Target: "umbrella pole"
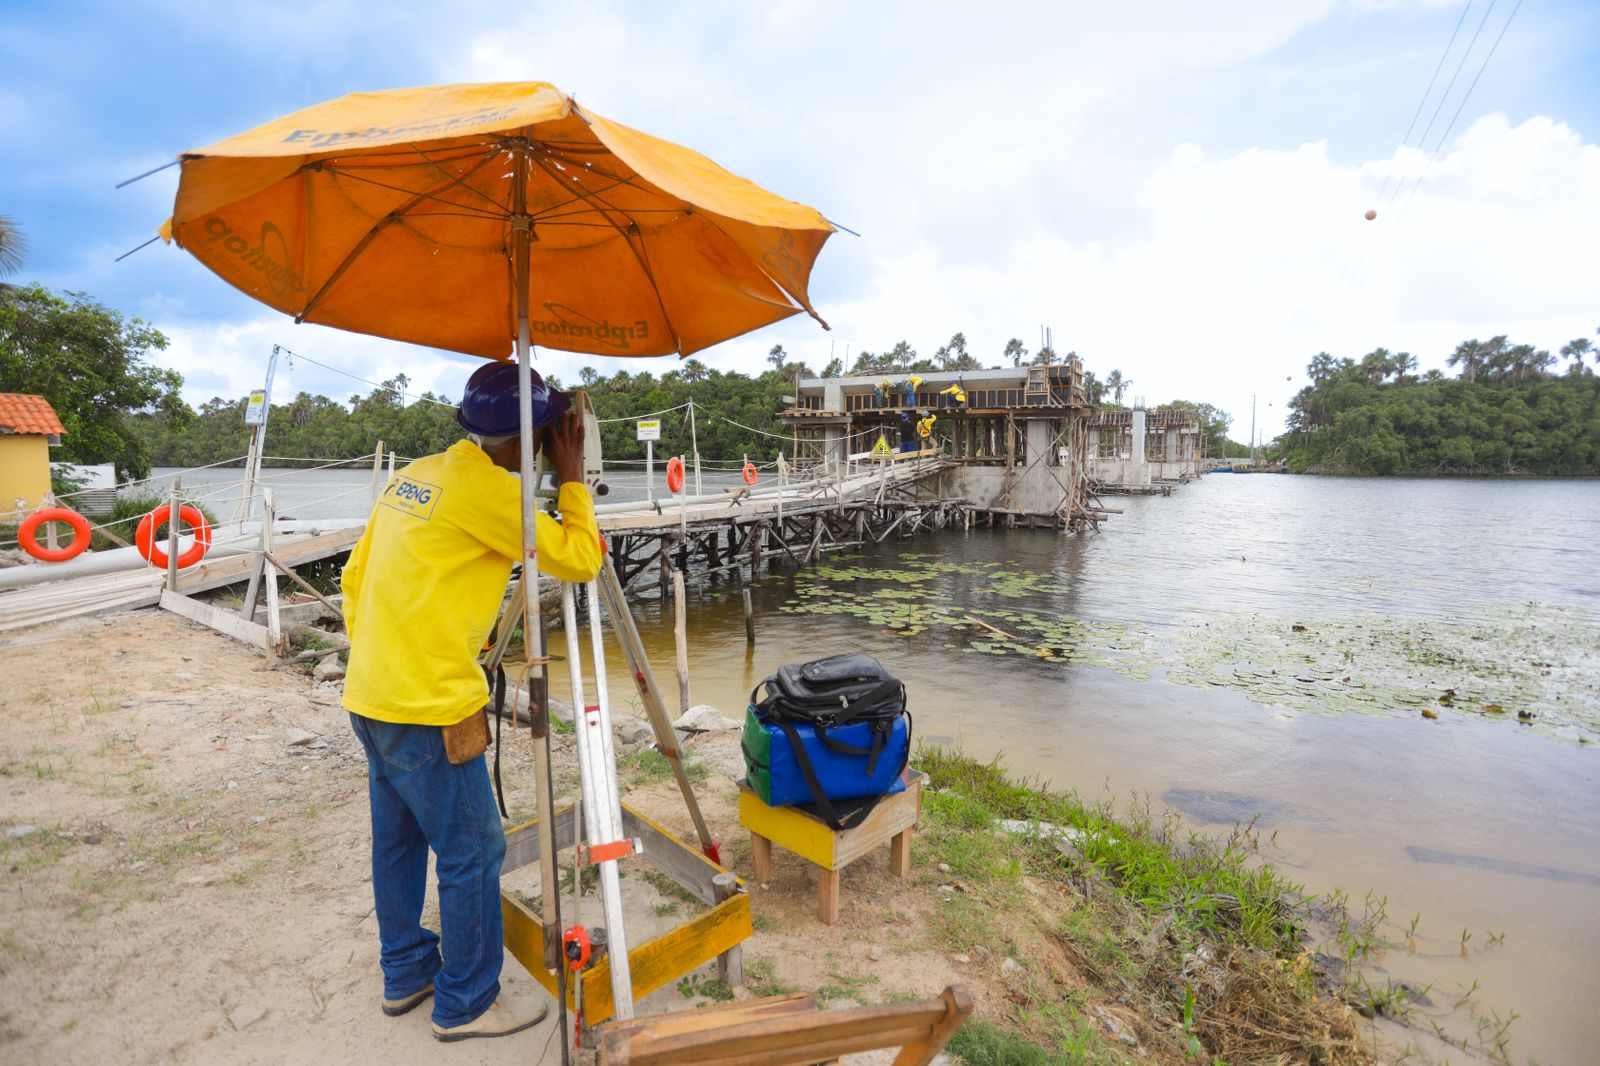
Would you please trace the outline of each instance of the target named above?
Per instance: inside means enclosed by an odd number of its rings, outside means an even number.
[[[538,592],[536,526],[537,502],[537,472],[534,461],[531,389],[530,262],[531,219],[525,208],[527,149],[525,144],[515,153],[517,174],[513,184],[512,247],[512,278],[516,304],[523,557],[523,582],[529,593],[523,598],[523,631],[529,693],[529,711],[536,769],[550,783],[552,768],[549,731],[548,688],[544,639]],[[540,875],[545,966],[559,974],[564,971],[557,894],[557,850],[552,791],[550,787],[535,788],[540,839]]]

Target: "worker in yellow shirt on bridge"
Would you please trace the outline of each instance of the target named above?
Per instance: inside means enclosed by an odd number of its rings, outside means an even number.
[[[351,647],[343,702],[367,755],[372,819],[372,882],[379,929],[384,1013],[401,1015],[433,995],[433,1033],[441,1041],[506,1035],[539,1023],[549,1010],[542,992],[525,999],[502,996],[499,980],[503,959],[499,877],[506,842],[481,751],[460,763],[449,761],[445,730],[476,728],[490,693],[477,657],[493,626],[515,562],[523,556],[517,370],[512,363],[489,363],[470,376],[457,419],[469,436],[441,453],[419,459],[389,480],[343,573],[344,610]],[[594,579],[602,560],[593,502],[582,480],[583,428],[564,395],[533,375],[534,450],[544,450],[559,481],[560,522],[542,513],[537,516],[536,543],[539,569],[570,582]],[[436,854],[441,929],[437,934],[421,925],[429,848]]]

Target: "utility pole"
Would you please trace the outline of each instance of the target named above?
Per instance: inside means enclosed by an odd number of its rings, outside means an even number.
[[[1256,456],[1257,452],[1256,443],[1256,394],[1252,393],[1252,411],[1251,434],[1250,447],[1251,445],[1251,469],[1254,470],[1256,466]]]

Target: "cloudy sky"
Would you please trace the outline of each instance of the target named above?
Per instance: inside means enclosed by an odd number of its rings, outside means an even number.
[[[1099,376],[1120,369],[1137,399],[1210,401],[1234,415],[1233,437],[1248,437],[1253,401],[1262,437],[1275,433],[1314,353],[1357,357],[1378,346],[1413,352],[1424,368],[1439,367],[1458,341],[1500,333],[1551,350],[1600,326],[1600,5],[1588,0],[1128,0],[1124,3],[754,0],[613,3],[187,0],[6,0],[0,19],[0,205],[30,241],[22,280],[78,291],[157,324],[173,342],[156,360],[183,372],[191,403],[258,388],[274,343],[346,373],[301,360],[279,371],[276,399],[304,390],[342,399],[402,370],[420,387],[456,395],[475,360],[291,322],[231,289],[177,248],[156,244],[117,264],[170,214],[175,169],[117,191],[115,183],[271,118],[350,91],[452,82],[546,79],[603,115],[682,143],[860,233],[835,235],[818,260],[811,294],[831,333],[803,315],[700,354],[712,366],[753,372],[775,342],[813,366],[905,341],[927,355],[960,330],[977,356],[994,363],[1012,336],[1034,350],[1047,327],[1058,351],[1076,350]],[[541,352],[541,366],[570,381],[585,362],[610,375],[624,362]]]

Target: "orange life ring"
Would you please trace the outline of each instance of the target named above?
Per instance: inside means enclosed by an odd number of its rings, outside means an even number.
[[[19,545],[28,555],[45,562],[67,561],[83,552],[89,545],[91,536],[89,523],[83,516],[68,508],[57,506],[39,510],[26,517],[17,529]],[[39,544],[36,535],[40,526],[51,521],[65,522],[71,529],[74,539],[65,547],[50,549]]]
[[[682,491],[684,483],[684,465],[682,459],[677,456],[672,456],[667,463],[666,472],[667,485],[670,491],[675,494]]]
[[[743,466],[742,475],[744,483],[748,486],[755,486],[758,480],[758,472],[754,464],[747,460]]]
[[[155,542],[154,531],[169,519],[170,505],[163,504],[142,518],[136,530],[135,543],[140,554],[155,567],[162,568],[168,566],[168,556]],[[179,509],[179,520],[191,527],[195,538],[193,544],[177,558],[178,568],[185,568],[199,561],[211,546],[212,531],[203,514],[197,508],[184,503]]]

